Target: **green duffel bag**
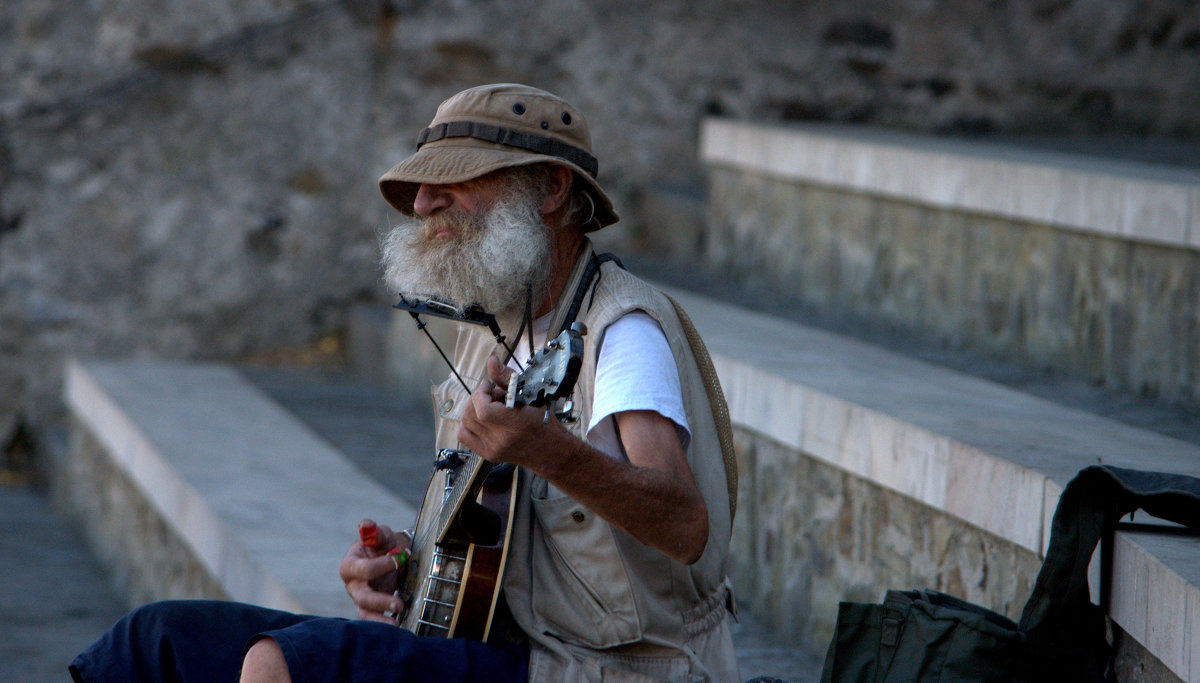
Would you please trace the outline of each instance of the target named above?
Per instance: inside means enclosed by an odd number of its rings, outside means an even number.
[[[921,681],[928,680],[997,682],[1013,681],[1013,652],[1024,642],[1018,625],[1007,617],[948,595],[932,591],[887,591],[883,604],[840,603],[836,631],[828,653],[821,681]]]
[[[1088,566],[1098,542],[1112,533],[1121,518],[1139,508],[1158,518],[1200,530],[1200,479],[1184,475],[1139,471],[1106,466],[1091,466],[1080,471],[1065,488],[1053,517],[1049,548],[1019,623],[978,605],[932,591],[888,591],[883,604],[842,603],[822,674],[822,683],[878,683],[1014,681],[1036,683],[1074,681],[1093,683],[1113,680],[1105,610],[1091,602],[1088,584]]]

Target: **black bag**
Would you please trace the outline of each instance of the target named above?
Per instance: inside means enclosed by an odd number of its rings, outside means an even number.
[[[883,604],[840,603],[836,632],[827,655],[821,681],[912,681],[929,680],[1012,681],[1012,652],[1023,642],[1016,623],[1002,615],[942,593],[931,591],[892,591],[887,592]]]
[[[1200,530],[1200,479],[1183,475],[1139,471],[1106,466],[1083,468],[1063,491],[1052,520],[1050,545],[1019,624],[991,610],[933,591],[888,591],[883,604],[840,603],[835,633],[828,650],[821,678],[823,683],[865,682],[960,681],[1109,681],[1112,651],[1107,639],[1106,611],[1090,602],[1087,577],[1090,560],[1097,543],[1113,531],[1123,516],[1140,508],[1153,516]]]

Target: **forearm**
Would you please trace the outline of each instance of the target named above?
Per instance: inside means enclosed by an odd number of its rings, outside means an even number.
[[[620,412],[613,415],[627,462],[606,455],[574,436],[555,420],[546,421],[544,410],[530,407],[506,408],[498,384],[505,377],[495,358],[489,359],[490,381],[481,382],[464,412],[458,435],[459,442],[491,463],[510,462],[534,472],[630,536],[678,561],[690,564],[698,560],[707,544],[708,528],[707,507],[693,476],[674,424],[654,411],[642,410]]]

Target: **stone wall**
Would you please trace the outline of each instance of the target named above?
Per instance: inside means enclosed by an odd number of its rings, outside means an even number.
[[[750,611],[788,641],[821,655],[832,640],[839,601],[879,603],[887,590],[932,589],[959,597],[1019,620],[1041,565],[1040,556],[952,516],[741,427],[734,429],[740,476],[738,514],[731,546],[732,578],[740,607]],[[1117,680],[1126,683],[1171,683],[1183,680],[1113,622],[1114,666]]]
[[[203,598],[227,600],[231,597],[195,555],[188,544],[148,500],[137,484],[131,481],[88,428],[75,419],[71,422],[69,451],[58,455],[54,466],[50,489],[56,510],[64,511],[88,541],[90,550],[101,563],[114,590],[131,608],[157,600]]]
[[[1042,560],[1034,553],[908,497],[851,474],[743,428],[735,430],[739,467],[739,503],[732,546],[733,568],[731,572],[740,604],[794,641],[820,652],[832,637],[839,601],[879,603],[885,590],[929,588],[961,597],[1017,619],[1030,592]]]
[[[1087,379],[1091,383],[1196,410],[1200,404],[1200,251],[1156,245],[1013,220],[920,205],[901,200],[799,184],[721,168],[711,169],[709,230],[704,241],[705,257],[715,266],[776,287],[779,291],[827,312],[901,330],[947,348],[970,350],[1025,366]]]
[[[481,1],[220,0],[199,5],[136,1],[9,0],[0,5],[0,387],[0,413],[25,412],[35,424],[55,410],[65,354],[226,358],[297,345],[342,331],[349,302],[381,299],[374,262],[377,233],[395,220],[374,190],[374,180],[404,154],[440,99],[468,85],[514,79],[560,91],[589,113],[604,181],[628,219],[609,239],[640,238],[642,198],[698,184],[695,136],[700,117],[713,112],[738,117],[868,122],[917,130],[1148,134],[1189,137],[1200,133],[1200,95],[1192,79],[1200,62],[1200,12],[1182,0],[1002,3],[904,1],[882,5],[863,0],[786,3],[752,0],[680,4],[599,0]]]

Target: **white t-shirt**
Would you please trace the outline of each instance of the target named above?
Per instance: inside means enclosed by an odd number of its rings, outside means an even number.
[[[616,433],[614,414],[635,410],[653,410],[676,424],[682,446],[686,450],[690,441],[690,433],[683,406],[679,377],[672,352],[658,323],[646,313],[636,311],[623,316],[608,327],[598,358],[591,419],[586,431],[589,443],[612,457],[627,459]],[[548,331],[549,316],[544,316],[533,323],[535,345],[544,345]],[[528,342],[523,339],[518,344],[515,356],[523,365],[528,358]]]

